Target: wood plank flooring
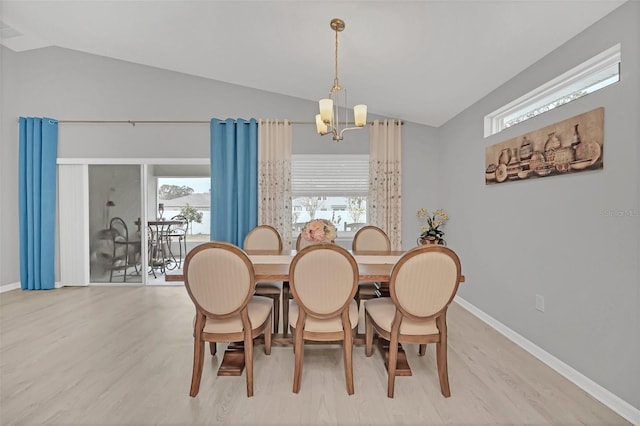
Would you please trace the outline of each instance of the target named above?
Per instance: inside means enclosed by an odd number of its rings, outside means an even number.
[[[195,399],[188,396],[192,364],[192,320],[194,309],[183,286],[163,287],[114,287],[64,288],[51,291],[26,292],[16,290],[0,294],[0,425],[167,425],[210,424],[239,425],[404,425],[447,424],[486,425],[509,424],[579,424],[606,425],[629,424],[625,420],[457,305],[451,305],[449,316],[449,373],[452,396],[446,399],[440,394],[433,345],[429,346],[425,357],[417,357],[417,346],[407,345],[406,351],[414,376],[396,378],[395,399],[386,398],[387,375],[377,348],[371,358],[365,358],[363,346],[354,347],[355,396],[347,396],[340,346],[308,345],[305,350],[302,384],[300,394],[292,394],[294,354],[291,347],[274,346],[270,356],[265,356],[262,345],[255,349],[254,397],[246,398],[245,377],[217,377],[216,372],[223,352],[212,358],[207,351],[200,393]]]

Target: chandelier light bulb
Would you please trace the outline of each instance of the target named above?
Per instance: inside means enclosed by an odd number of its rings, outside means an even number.
[[[359,104],[354,106],[354,121],[356,126],[359,127],[364,127],[366,123],[367,110],[367,106],[363,104]]]

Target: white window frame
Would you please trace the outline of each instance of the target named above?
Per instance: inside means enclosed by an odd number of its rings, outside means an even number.
[[[619,81],[620,77],[620,64],[621,60],[620,45],[619,43],[519,98],[485,116],[484,121],[484,138],[491,136],[511,126],[506,123],[512,120],[520,118],[514,125],[556,107],[560,101],[567,103]]]

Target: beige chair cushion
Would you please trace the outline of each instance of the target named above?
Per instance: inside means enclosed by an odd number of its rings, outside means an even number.
[[[373,299],[365,301],[365,309],[369,314],[374,322],[381,328],[387,332],[391,332],[391,325],[396,312],[396,307],[391,298],[383,297],[384,298]],[[405,317],[402,322],[400,329],[400,333],[406,335],[421,335],[438,334],[438,330],[436,324],[435,319],[417,321]]]
[[[341,318],[340,316],[327,319],[320,319],[307,315],[305,326],[305,331],[314,332],[339,332],[343,330]],[[299,306],[295,300],[291,300],[289,306],[289,324],[293,327],[295,327],[299,316]],[[358,309],[355,300],[352,300],[349,305],[349,317],[352,327],[355,328],[358,322]]]
[[[263,323],[268,317],[272,310],[272,301],[270,298],[259,296],[253,296],[250,300],[247,306],[250,321],[253,328],[256,328]],[[239,312],[238,314],[230,318],[222,320],[207,318],[204,329],[204,333],[237,333],[243,331],[242,321]],[[194,325],[195,323],[195,316],[194,318]]]
[[[260,282],[256,284],[256,292],[260,291],[260,294],[270,294],[279,295],[282,289],[282,284],[274,282]]]

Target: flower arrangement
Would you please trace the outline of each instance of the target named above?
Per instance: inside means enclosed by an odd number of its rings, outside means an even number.
[[[442,239],[444,232],[438,228],[445,224],[449,217],[441,208],[434,211],[433,215],[430,215],[426,209],[420,208],[417,213],[418,218],[426,224],[421,226],[421,233],[418,239],[419,241],[426,240],[435,240],[439,242],[443,240]]]
[[[304,239],[308,241],[317,242],[333,242],[337,236],[337,229],[331,221],[324,219],[314,219],[305,224],[301,232]]]

